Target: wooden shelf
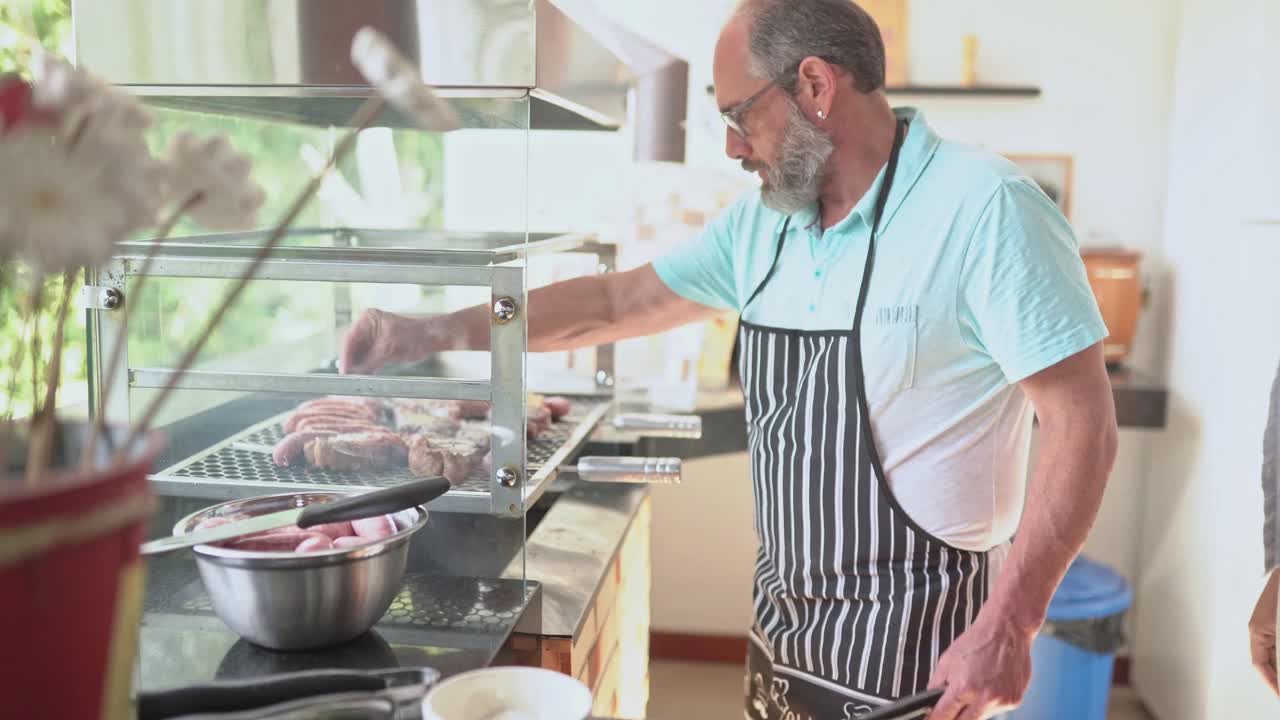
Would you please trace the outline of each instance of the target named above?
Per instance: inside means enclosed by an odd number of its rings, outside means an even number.
[[[1161,384],[1139,372],[1121,368],[1114,368],[1108,370],[1112,383],[1118,423],[1123,428],[1156,429],[1165,428],[1167,417],[1168,391]]]
[[[1038,97],[1041,93],[1041,88],[1032,86],[999,86],[995,85],[987,86],[979,85],[971,87],[965,86],[931,85],[909,85],[905,86],[894,86],[886,88],[887,93],[893,95],[917,95],[963,97]]]
[[[1025,98],[1038,97],[1041,93],[1041,88],[1033,86],[978,85],[972,87],[955,85],[907,85],[886,87],[886,93],[893,95],[918,95],[956,97]],[[714,95],[714,86],[708,85],[706,89],[708,95]]]

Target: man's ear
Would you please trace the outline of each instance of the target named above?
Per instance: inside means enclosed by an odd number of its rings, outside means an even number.
[[[837,70],[829,63],[819,57],[811,56],[802,61],[798,69],[798,81],[795,100],[811,121],[821,122],[830,116],[839,77]]]

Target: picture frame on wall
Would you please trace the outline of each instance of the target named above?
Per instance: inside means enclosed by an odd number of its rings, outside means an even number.
[[[1017,165],[1036,182],[1049,198],[1057,204],[1065,217],[1070,221],[1073,190],[1074,161],[1072,155],[1062,154],[1006,153],[1005,157]]]
[[[907,25],[908,15],[907,0],[857,0],[857,4],[875,20],[880,30],[885,47],[886,63],[886,85],[891,88],[908,85],[908,42]]]

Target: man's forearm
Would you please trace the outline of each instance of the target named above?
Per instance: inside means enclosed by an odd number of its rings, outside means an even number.
[[[533,352],[553,352],[593,346],[665,331],[683,325],[712,317],[716,311],[678,297],[665,286],[649,265],[634,270],[572,279],[530,291],[526,308],[520,310],[528,313],[528,351]],[[457,349],[488,350],[490,343],[490,306],[478,306],[451,313],[439,327],[448,335],[449,346]]]
[[[1082,547],[1095,520],[1115,458],[1116,440],[1113,415],[1103,413],[1099,418],[1041,419],[1041,443],[1027,497],[1023,519],[1008,558],[983,612],[998,615],[1023,630],[1034,631],[1042,625],[1052,596],[1070,564]]]
[[[528,346],[530,352],[551,352],[571,349],[612,341],[607,330],[616,324],[604,276],[591,276],[564,281],[530,291],[526,308],[520,310],[528,313]],[[468,308],[449,314],[445,320],[445,328],[466,350],[489,350],[492,307],[481,305]]]

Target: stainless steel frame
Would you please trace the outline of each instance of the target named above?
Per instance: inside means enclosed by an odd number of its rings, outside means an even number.
[[[538,253],[585,252],[597,255],[602,273],[614,267],[614,248],[587,235],[543,236],[521,246],[509,235],[460,235],[457,242],[426,243],[456,245],[452,248],[411,247],[429,234],[412,231],[367,231],[342,229],[299,233],[332,233],[347,247],[284,247],[264,264],[259,279],[335,282],[335,288],[351,282],[489,286],[493,303],[504,302],[504,312],[491,314],[489,381],[306,373],[189,371],[174,384],[179,389],[276,393],[489,400],[495,426],[524,429],[526,408],[527,293],[525,269],[518,261]],[[511,439],[492,438],[493,471],[483,492],[456,490],[441,502],[446,510],[520,516],[541,493],[560,465],[582,445],[608,409],[602,402],[548,461],[531,466],[525,432],[514,432]],[[202,242],[179,241],[161,246],[148,277],[238,278],[256,250],[257,233],[205,237]],[[90,308],[91,322],[96,338],[91,385],[97,398],[105,382],[103,360],[110,357],[119,334],[119,314],[128,302],[126,280],[138,273],[147,243],[132,243],[104,269],[92,273],[90,285],[117,290],[123,299],[114,309]],[[224,498],[281,487],[293,490],[310,487],[304,484],[216,483],[197,489],[192,481],[174,479],[173,472],[222,449],[246,434],[241,433],[154,476],[160,486],[190,494]],[[174,379],[172,369],[130,367],[126,350],[113,382],[115,388],[161,388]],[[612,347],[597,350],[597,388],[602,398],[612,396]],[[129,418],[128,392],[113,392],[106,410],[109,418]],[[351,308],[338,305],[336,315],[349,318]]]

